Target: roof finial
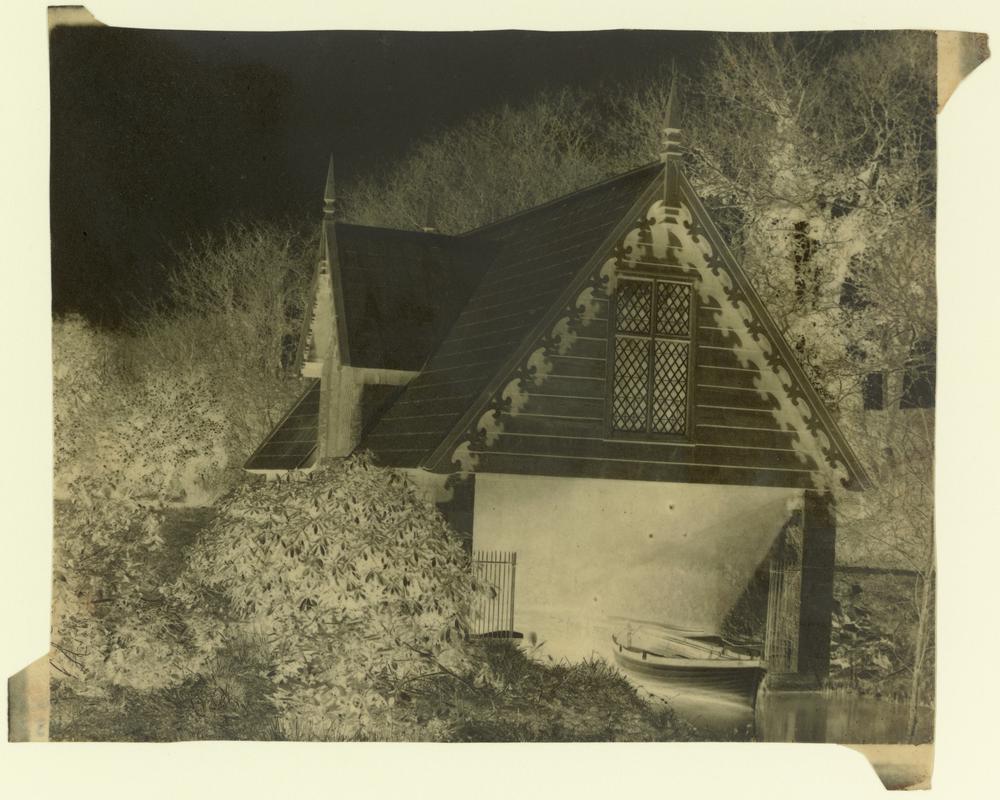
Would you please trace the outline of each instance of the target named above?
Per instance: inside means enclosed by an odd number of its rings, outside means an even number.
[[[324,217],[328,219],[335,219],[337,212],[337,200],[335,191],[334,170],[334,161],[332,153],[329,160],[328,170],[324,194]]]
[[[680,204],[679,189],[679,181],[680,163],[682,151],[681,144],[681,130],[679,126],[679,105],[677,99],[677,72],[674,68],[665,114],[662,143],[663,149],[661,157],[665,165],[665,192],[664,199],[667,205],[676,206]]]

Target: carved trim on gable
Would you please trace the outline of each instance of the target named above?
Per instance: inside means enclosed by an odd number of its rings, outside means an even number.
[[[819,481],[828,487],[835,479],[846,485],[850,477],[845,457],[809,397],[809,391],[792,375],[780,350],[776,347],[766,326],[754,311],[745,292],[731,274],[724,258],[714,249],[705,228],[691,217],[688,207],[668,208],[659,200],[637,218],[632,226],[611,249],[611,255],[587,276],[575,298],[567,304],[551,328],[535,339],[535,347],[510,371],[486,409],[452,451],[450,459],[460,472],[474,472],[479,452],[488,451],[505,429],[505,421],[522,409],[531,387],[541,385],[552,368],[550,356],[564,354],[595,315],[598,300],[607,302],[613,295],[616,275],[643,267],[661,266],[692,271],[699,277],[695,284],[705,308],[714,313],[741,341],[754,342],[756,348],[742,348],[737,354],[744,366],[753,366],[759,375],[754,384],[762,396],[787,397],[773,412],[782,429],[796,434],[792,441],[803,463],[813,461],[820,466]]]
[[[735,278],[722,254],[716,251],[705,228],[692,220],[687,220],[679,227],[691,247],[686,253],[693,267],[700,261],[707,269],[701,271],[703,279],[700,285],[704,300],[714,299],[719,307],[709,309],[720,318],[720,322],[735,331],[744,330],[747,338],[754,342],[760,354],[759,360],[746,347],[736,352],[743,366],[754,366],[760,376],[753,381],[761,393],[786,398],[788,402],[774,411],[776,420],[784,429],[795,432],[797,436],[793,443],[801,458],[812,457],[821,467],[819,476],[825,485],[817,488],[828,488],[835,480],[846,486],[851,481],[847,463],[830,429],[810,398],[811,391],[792,375],[790,367],[763,320],[754,311],[747,295]],[[685,207],[682,213],[690,214]]]
[[[818,465],[817,488],[827,488],[837,481],[846,486],[854,474],[862,487],[869,483],[861,467],[840,442],[841,435],[810,384],[805,386],[799,365],[788,363],[788,347],[767,317],[765,311],[758,313],[760,302],[730,254],[711,223],[693,192],[680,207],[666,205],[660,200],[633,209],[632,223],[620,225],[617,239],[605,244],[607,256],[593,258],[591,271],[577,279],[572,297],[525,346],[516,363],[509,365],[496,389],[461,437],[439,455],[442,464],[452,464],[459,473],[475,472],[479,452],[489,451],[502,433],[508,419],[522,410],[532,387],[541,385],[552,370],[551,356],[565,354],[615,292],[616,275],[666,268],[675,275],[693,276],[702,308],[717,315],[720,327],[732,331],[734,352],[744,367],[755,370],[754,386],[763,398],[778,398],[778,407],[772,411],[780,429],[795,434],[789,438],[801,461]],[[685,193],[692,193],[685,180]]]

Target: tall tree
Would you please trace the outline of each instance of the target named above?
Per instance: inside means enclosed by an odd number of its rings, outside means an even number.
[[[934,267],[935,183],[935,42],[932,33],[859,34],[845,46],[824,36],[768,35],[721,39],[690,112],[691,172],[701,193],[716,206],[751,277],[816,384],[823,390],[877,482],[863,497],[842,497],[842,555],[913,573],[911,604],[914,629],[910,635],[911,733],[915,728],[918,702],[929,700],[934,586],[933,505],[934,365],[936,310]]]
[[[583,93],[568,90],[554,94],[543,94],[521,107],[507,105],[485,112],[416,145],[403,160],[355,184],[347,193],[346,212],[350,221],[370,225],[417,229],[425,226],[429,204],[433,205],[433,224],[444,233],[461,233],[603,179],[614,170],[613,160],[603,147],[598,118],[592,112]]]

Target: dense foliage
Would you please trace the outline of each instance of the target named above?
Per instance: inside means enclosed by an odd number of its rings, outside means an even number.
[[[837,575],[835,583],[835,610],[832,622],[831,651],[831,683],[834,687],[845,688],[892,699],[908,699],[912,691],[912,657],[918,625],[916,608],[913,603],[900,604],[899,599],[920,590],[917,576],[907,574],[846,572]],[[917,694],[922,699],[933,698],[935,673],[933,657],[929,653],[927,667],[921,671]],[[933,624],[928,647],[933,648]]]
[[[128,332],[107,333],[75,317],[55,319],[53,330],[56,494],[62,497],[79,475],[98,476],[131,495],[196,505],[209,502],[231,482],[242,463],[284,411],[299,388],[286,369],[302,321],[312,253],[309,239],[284,226],[231,226],[218,238],[209,237],[179,253],[166,272],[171,299],[161,308],[145,309]]]
[[[81,478],[102,482],[119,494],[161,500],[205,493],[227,464],[225,421],[219,408],[216,388],[207,377],[192,370],[173,374],[146,365],[125,367],[122,352],[137,346],[121,336],[99,332],[77,317],[53,322],[55,473],[57,497],[67,497]]]
[[[345,208],[349,220],[361,224],[418,230],[429,221],[443,233],[461,233],[570,192],[608,176],[614,169],[613,160],[602,144],[602,119],[594,113],[593,99],[569,90],[556,94],[543,94],[518,107],[507,105],[480,114],[414,146],[404,159],[348,188]]]
[[[508,642],[486,640],[471,647],[475,660],[487,664],[495,680],[477,687],[458,677],[440,673],[411,684],[398,696],[397,705],[412,722],[407,726],[387,718],[382,725],[370,725],[360,734],[365,740],[390,740],[463,742],[612,741],[685,741],[705,738],[705,734],[677,718],[665,703],[644,700],[621,674],[600,660],[554,665],[543,664]],[[109,700],[69,696],[63,686],[55,687],[52,724],[55,738],[76,741],[164,741],[210,739],[284,740],[309,737],[309,731],[284,722],[272,701],[273,683],[267,676],[266,645],[252,638],[224,648],[208,670],[181,686],[154,691],[116,690]]]
[[[157,567],[164,542],[160,534],[161,518],[155,507],[114,488],[99,477],[81,477],[73,484],[71,498],[56,504],[53,558],[53,608],[51,661],[55,677],[68,681],[77,694],[106,697],[116,689],[152,690],[180,684],[202,669],[220,639],[219,623],[178,600],[164,583],[164,573]]]
[[[298,387],[282,375],[281,353],[289,328],[301,317],[304,292],[302,243],[280,228],[232,228],[222,241],[209,240],[183,254],[171,272],[172,304],[149,315],[135,331],[111,333],[100,331],[76,316],[53,321],[55,494],[57,498],[54,547],[53,664],[57,678],[68,680],[80,693],[104,695],[122,687],[149,689],[177,686],[202,670],[218,643],[218,623],[173,595],[155,566],[162,544],[162,516],[170,505],[207,505],[237,479],[242,461],[271,426]]]
[[[167,302],[135,322],[139,335],[126,340],[133,348],[121,354],[121,361],[171,376],[194,375],[200,386],[212,391],[215,411],[224,417],[227,441],[232,460],[239,465],[286,410],[288,402],[299,389],[289,373],[304,318],[308,284],[314,265],[316,241],[313,229],[307,233],[294,226],[261,223],[230,225],[220,236],[207,236],[179,252],[166,271]]]
[[[702,736],[694,727],[678,719],[666,703],[645,700],[623,674],[599,658],[574,663],[542,664],[511,642],[487,640],[479,645],[475,656],[487,665],[494,679],[481,687],[444,675],[428,686],[417,686],[407,700],[418,720],[431,721],[441,740],[475,742],[524,741],[688,741]]]
[[[312,738],[358,738],[374,727],[407,723],[407,715],[394,705],[406,686],[438,674],[461,674],[481,683],[489,677],[482,668],[477,673],[466,646],[465,612],[477,589],[466,553],[433,507],[400,474],[375,467],[366,456],[357,456],[281,481],[240,487],[220,504],[215,522],[200,538],[179,591],[191,604],[212,609],[214,615],[230,624],[241,625],[265,637],[277,687],[275,697],[287,726]]]

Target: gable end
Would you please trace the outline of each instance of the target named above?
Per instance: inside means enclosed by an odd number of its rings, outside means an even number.
[[[672,208],[663,204],[660,178],[650,186],[494,378],[454,429],[423,464],[436,472],[504,472],[669,481],[827,488],[836,482],[854,489],[869,485],[865,473],[684,176],[680,176],[682,204]],[[673,423],[659,424],[651,406],[660,387],[650,388],[642,424],[622,423],[615,363],[636,339],[635,332],[614,323],[620,281],[632,291],[640,281],[692,286],[690,333],[675,329],[659,341],[653,329],[643,352],[651,365],[645,379],[632,364],[631,382],[655,379],[655,348],[674,352]],[[681,424],[679,407],[688,404]]]

